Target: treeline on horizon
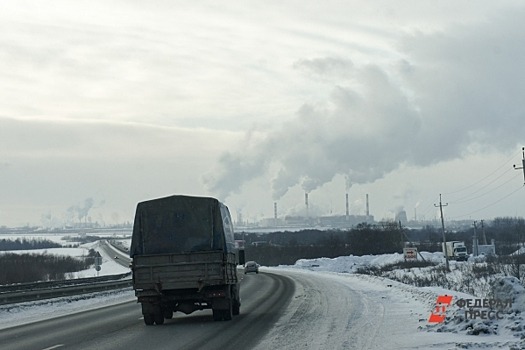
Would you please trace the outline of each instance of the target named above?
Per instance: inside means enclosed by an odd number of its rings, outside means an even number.
[[[6,239],[0,239],[0,251],[5,251],[28,250],[42,249],[59,248],[63,246],[50,240],[44,239],[33,239],[29,240],[24,238],[24,239],[18,238],[14,240]]]
[[[286,231],[281,231],[266,233],[253,233],[243,232],[234,234],[236,239],[245,240],[245,254],[247,260],[253,260],[266,266],[291,265],[300,259],[329,258],[352,255],[358,256],[396,253],[402,253],[402,248],[411,244],[418,247],[419,251],[437,252],[442,250],[443,234],[442,230],[431,226],[427,226],[421,229],[405,229],[395,222],[386,222],[377,224],[362,223],[352,229],[342,230],[338,229],[328,230],[308,229],[294,232]],[[518,250],[525,242],[525,219],[505,217],[494,219],[490,224],[486,224],[482,230],[478,225],[476,232],[479,244],[483,244],[483,231],[488,244],[494,239],[496,247],[496,255],[508,255]],[[465,242],[467,249],[471,254],[475,227],[466,230],[453,232],[445,230],[447,241],[457,240]]]
[[[81,259],[69,256],[64,256],[41,253],[25,253],[21,254],[15,253],[4,253],[0,254],[0,285],[41,281],[60,280],[66,279],[68,274],[88,269],[94,265],[94,259],[97,254],[96,250],[90,249],[88,254],[85,258]]]

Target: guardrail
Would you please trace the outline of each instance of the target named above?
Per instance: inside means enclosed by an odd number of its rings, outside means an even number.
[[[89,293],[107,290],[120,289],[133,286],[130,278],[131,272],[126,274],[69,280],[29,283],[14,285],[0,286],[0,305],[10,304],[14,303],[41,300],[58,297]]]
[[[4,293],[13,292],[21,292],[34,290],[53,289],[79,285],[90,284],[102,282],[112,281],[116,281],[131,277],[131,272],[117,275],[108,275],[95,277],[64,280],[49,281],[24,283],[7,285],[0,285],[0,295]]]
[[[111,281],[106,281],[94,283],[88,283],[65,286],[52,287],[30,290],[20,290],[0,293],[0,305],[39,300],[83,294],[108,290],[120,289],[132,286],[132,279],[123,279],[125,280]]]
[[[108,275],[95,277],[53,281],[36,282],[7,285],[0,285],[0,305],[4,305],[9,304],[47,299],[58,297],[77,295],[107,290],[121,289],[132,286],[131,272],[117,275]]]

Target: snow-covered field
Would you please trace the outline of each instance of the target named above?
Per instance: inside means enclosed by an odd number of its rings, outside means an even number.
[[[343,283],[353,290],[365,293],[370,290],[369,297],[377,296],[377,303],[385,303],[384,299],[388,294],[388,308],[396,312],[385,313],[385,323],[391,325],[392,344],[403,344],[402,348],[424,349],[428,348],[437,349],[525,349],[525,322],[523,316],[525,309],[525,289],[510,278],[502,280],[498,295],[486,295],[485,291],[471,294],[462,293],[437,287],[416,287],[384,278],[354,273],[359,267],[372,266],[381,266],[403,260],[401,253],[376,256],[350,256],[331,259],[326,258],[306,260],[299,260],[294,266],[262,267],[260,271],[277,272],[296,271],[339,283]],[[53,300],[0,306],[0,328],[26,323],[79,311],[134,300],[134,292],[130,289],[122,291],[95,293],[79,297],[67,298],[60,298]],[[103,262],[100,274],[120,274],[130,270],[116,263],[115,258],[102,252]],[[429,323],[430,314],[442,315],[436,309],[436,300],[439,295],[452,296],[452,301],[446,308],[444,321],[439,323]],[[485,302],[499,301],[512,299],[512,307],[499,305],[492,309],[476,307]],[[440,262],[443,256],[438,253],[422,253],[426,260]],[[83,255],[82,251],[67,249],[58,249],[52,253],[60,254]],[[475,306],[472,310],[481,314],[466,314],[470,308],[456,304],[460,300]],[[88,277],[97,274],[94,270],[78,272],[78,277]],[[78,250],[96,248],[96,243],[81,246]],[[424,269],[419,269],[420,273],[424,273]]]
[[[102,260],[101,269],[97,272],[94,268],[68,274],[67,278],[79,278],[121,274],[131,271],[128,268],[116,263],[114,257],[120,254],[117,249],[114,254],[108,255],[100,246],[101,242],[97,241],[92,243],[79,244],[79,239],[75,239],[76,235],[50,234],[41,235],[33,234],[28,234],[24,235],[0,235],[0,239],[13,240],[18,239],[34,240],[42,239],[51,241],[65,246],[61,248],[54,248],[27,250],[19,250],[9,251],[9,253],[24,254],[48,254],[74,257],[79,258],[87,256],[90,249],[93,249],[101,254]],[[112,239],[113,235],[109,235],[105,238]],[[130,240],[118,240],[126,243]],[[0,254],[7,252],[0,252]],[[64,239],[66,236],[68,239]]]
[[[54,299],[0,306],[0,328],[4,328],[68,314],[106,306],[123,302],[135,300],[134,291],[130,288],[126,290],[98,292],[79,296],[58,298]],[[86,270],[68,274],[68,278],[82,278],[109,275],[119,275],[130,271],[129,268],[122,266],[115,261],[114,256],[118,254],[115,250],[115,255],[109,255],[103,249],[99,249],[100,242],[82,244],[77,248],[55,248],[32,250],[25,250],[11,251],[11,253],[33,253],[38,254],[43,253],[59,255],[67,255],[75,257],[81,257],[86,255],[90,249],[94,249],[100,253],[102,257],[101,269],[97,272],[94,268]],[[67,242],[63,240],[63,236],[55,235],[47,235],[43,236],[31,235],[21,237],[29,240],[41,238],[51,240],[58,243],[70,245],[75,242]],[[15,239],[20,236],[13,237],[1,236],[0,238],[11,239]]]

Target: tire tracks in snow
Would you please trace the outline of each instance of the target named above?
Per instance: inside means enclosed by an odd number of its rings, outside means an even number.
[[[374,341],[383,325],[385,308],[382,303],[377,304],[377,297],[370,299],[365,293],[352,289],[349,285],[330,278],[305,272],[291,271],[282,272],[296,282],[296,292],[292,301],[268,336],[255,348],[259,350],[271,348],[288,349],[374,349]]]

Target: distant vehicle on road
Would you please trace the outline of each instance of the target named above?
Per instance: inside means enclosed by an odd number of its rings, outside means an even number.
[[[259,271],[259,269],[258,271],[259,265],[254,261],[248,261],[245,265],[244,273],[246,274],[250,272],[255,272],[257,275]]]
[[[448,241],[450,242],[442,243],[443,253],[448,256],[448,258],[452,260],[463,261],[467,261],[468,257],[467,249],[464,243],[465,242],[459,241]]]

